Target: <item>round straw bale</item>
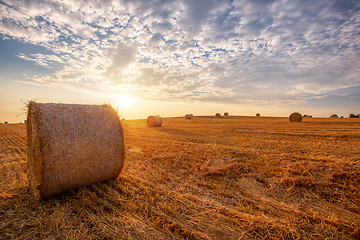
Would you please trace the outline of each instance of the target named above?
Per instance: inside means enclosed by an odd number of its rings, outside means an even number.
[[[191,119],[192,115],[191,117],[191,114],[186,114],[185,117],[185,119]]]
[[[161,127],[162,123],[162,119],[161,116],[157,115],[155,116],[149,116],[147,119],[147,123],[148,127]]]
[[[123,167],[125,158],[123,129],[116,111],[109,105],[89,105],[42,103],[30,102],[28,107],[27,126],[27,135],[28,175],[30,187],[36,197],[40,199],[83,186],[118,177]]]
[[[291,114],[290,113],[289,120],[291,122],[301,122],[302,120],[302,115],[300,113],[296,112],[295,112]]]
[[[225,112],[224,115],[225,117],[229,116],[228,112]]]
[[[188,114],[192,117],[193,117],[193,114]]]
[[[216,113],[215,116],[216,117],[220,117],[222,115],[220,113]]]
[[[260,113],[258,113],[257,112],[256,117],[260,117]]]

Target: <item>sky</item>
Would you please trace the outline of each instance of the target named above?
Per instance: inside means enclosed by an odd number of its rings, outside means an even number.
[[[195,115],[210,115],[227,112],[231,115],[255,116],[257,112],[264,116],[289,116],[293,111],[318,117],[327,117],[334,113],[347,117],[351,113],[360,114],[360,1],[356,0],[155,0],[101,0],[95,1],[51,0],[0,0],[0,121],[20,122],[26,119],[26,105],[27,101],[86,104],[99,104],[110,103],[123,118],[145,118],[149,115],[174,116],[183,116],[189,112]]]

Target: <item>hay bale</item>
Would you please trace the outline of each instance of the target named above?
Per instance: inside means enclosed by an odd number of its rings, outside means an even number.
[[[193,114],[190,114],[191,117],[193,117]]]
[[[260,117],[260,113],[258,113],[257,112],[256,117]]]
[[[191,119],[192,115],[191,117],[191,114],[186,114],[185,117],[185,119]]]
[[[300,113],[296,112],[292,113],[289,117],[289,121],[292,122],[301,122],[302,120],[302,115]]]
[[[123,129],[116,111],[110,105],[88,105],[66,104],[42,103],[30,102],[28,108],[27,125],[28,169],[28,174],[30,187],[36,197],[40,199],[83,186],[118,177],[123,167],[125,158]]]
[[[225,112],[224,115],[226,117],[230,116],[229,115],[228,112]]]
[[[162,119],[161,116],[157,115],[155,116],[149,116],[147,119],[147,123],[148,127],[161,127],[162,123]]]
[[[220,113],[216,113],[215,116],[216,117],[220,117],[222,115]]]

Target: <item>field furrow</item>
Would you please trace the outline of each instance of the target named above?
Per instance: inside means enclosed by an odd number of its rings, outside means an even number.
[[[28,186],[26,172],[27,172],[26,165],[26,146],[25,137],[17,132],[13,130],[11,125],[5,125],[1,124],[0,127],[0,171],[2,175],[0,179],[0,197],[5,198],[11,196],[17,191],[22,188],[23,188]]]

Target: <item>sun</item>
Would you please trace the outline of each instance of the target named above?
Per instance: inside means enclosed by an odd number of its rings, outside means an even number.
[[[127,95],[121,94],[116,94],[115,97],[116,100],[119,106],[119,107],[126,108],[130,108],[132,105],[135,99],[132,97]]]

